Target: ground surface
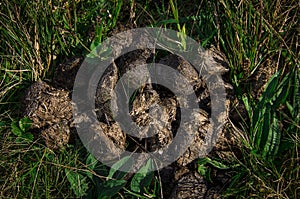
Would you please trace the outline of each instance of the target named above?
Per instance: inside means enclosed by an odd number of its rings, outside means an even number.
[[[34,1],[18,0],[5,0],[0,3],[0,137],[0,198],[170,198],[282,198],[286,199],[299,198],[300,191],[299,140],[300,107],[299,38],[299,2],[294,0],[227,1],[145,0],[119,0],[113,1],[83,0],[38,0]],[[203,139],[212,125],[208,120],[212,108],[207,86],[191,66],[176,56],[163,52],[158,52],[153,56],[151,51],[144,50],[136,51],[116,60],[99,82],[96,97],[96,113],[100,124],[93,127],[103,130],[105,139],[122,149],[134,152],[146,153],[150,151],[159,153],[175,139],[180,117],[179,100],[169,90],[150,83],[141,87],[130,99],[129,116],[140,126],[145,127],[141,134],[146,135],[151,129],[158,130],[158,134],[147,139],[139,139],[128,134],[114,118],[109,109],[112,89],[123,74],[140,64],[154,61],[170,65],[183,74],[196,91],[197,99],[200,109],[192,112],[191,116],[201,128],[192,130],[197,133],[190,147],[172,164],[157,172],[146,174],[120,173],[100,163],[85,149],[74,126],[86,117],[72,119],[71,100],[73,84],[77,71],[85,56],[90,53],[107,38],[125,30],[138,27],[159,27],[171,29],[185,34],[197,41],[207,50],[214,46],[215,50],[205,52],[218,70],[222,70],[227,94],[226,110],[220,119],[225,125],[220,131],[219,141],[211,152],[204,158],[196,158],[203,145]],[[146,164],[140,171],[149,170],[150,164]],[[116,166],[122,166],[126,159],[121,159]],[[178,81],[177,87],[182,89],[182,82]],[[103,148],[112,149],[111,145],[104,145]],[[121,151],[116,149],[115,155]],[[179,44],[184,46],[184,40]],[[188,96],[189,90],[184,90]]]

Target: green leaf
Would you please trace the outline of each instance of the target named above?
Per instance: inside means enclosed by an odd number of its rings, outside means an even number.
[[[211,169],[212,168],[208,167],[204,176],[204,177],[208,182],[212,183],[213,182],[211,176]]]
[[[228,167],[222,163],[212,159],[208,157],[203,157],[205,158],[199,158],[198,161],[198,171],[200,174],[200,175],[204,177],[207,181],[212,182],[211,175],[211,168],[206,165],[209,164],[214,167],[220,169],[226,169],[230,168]]]
[[[90,170],[94,170],[94,169],[96,166],[98,162],[98,160],[91,154],[90,153],[86,160],[86,164],[87,166]],[[93,178],[93,174],[91,172],[87,171],[86,173],[89,178],[91,179]]]
[[[157,23],[159,24],[156,25],[164,25],[177,23],[177,20],[175,19],[166,19],[168,20],[163,20]]]
[[[228,169],[229,167],[222,163],[215,160],[213,160],[210,162],[208,163],[210,164],[216,168],[221,169]]]
[[[206,175],[207,170],[206,166],[202,164],[198,164],[198,172],[201,176],[205,176],[205,173]]]
[[[28,117],[26,117],[22,118],[19,122],[19,126],[22,131],[22,132],[26,132],[29,131],[29,130],[31,126],[32,122]]]
[[[274,102],[274,107],[277,108],[282,104],[284,105],[286,102],[288,96],[291,92],[291,78],[292,80],[291,74],[288,74],[284,76],[284,77],[281,81],[277,87],[277,89],[273,100]]]
[[[259,135],[257,135],[257,133],[259,127],[260,129],[261,123],[263,120],[263,115],[264,115],[266,110],[265,105],[263,106],[256,106],[254,111],[253,113],[252,120],[253,132],[254,130],[253,135],[255,139],[255,136],[261,136]],[[258,134],[260,134],[260,132],[258,133]]]
[[[265,89],[260,100],[259,105],[262,106],[266,104],[267,103],[271,103],[272,105],[272,100],[276,92],[275,93],[278,84],[279,76],[280,78],[279,74],[280,74],[278,71],[277,73],[273,75],[271,79],[269,80]]]
[[[248,115],[251,120],[252,116],[252,108],[249,103],[248,97],[244,94],[242,97],[242,100],[244,104],[247,111]]]
[[[148,188],[152,180],[153,176],[154,173],[150,170],[153,170],[153,163],[152,159],[149,159],[146,164],[145,166],[141,167],[141,169],[136,173],[132,179],[131,184],[131,190],[135,192],[140,193],[144,191],[144,189]]]
[[[112,19],[113,17],[112,22],[112,28],[115,27],[116,23],[118,19],[118,17],[120,13],[123,3],[123,2],[122,0],[118,0],[116,5],[114,9],[113,8],[113,12],[112,15],[113,13]]]
[[[204,40],[201,42],[201,46],[204,47],[206,46],[209,41],[212,41],[217,32],[217,30],[213,30],[215,31],[211,31],[213,32],[209,35],[211,36],[209,36]]]
[[[88,187],[88,183],[86,181],[86,177],[85,177],[81,174],[68,169],[65,169],[65,172],[68,180],[71,186],[72,191],[73,190],[77,197],[81,197],[86,195],[87,193]]]
[[[18,137],[18,139],[17,137],[15,141],[16,143],[20,143],[24,142],[24,139],[22,137]]]
[[[179,18],[177,6],[174,4],[173,0],[170,0],[169,2],[171,6],[172,12],[177,24],[179,24]]]
[[[99,184],[98,189],[101,190],[100,195],[97,197],[100,199],[101,197],[101,199],[107,196],[108,197],[114,196],[114,195],[118,193],[120,189],[121,189],[126,185],[127,181],[125,180],[117,180],[109,179],[111,180],[104,181]]]
[[[203,157],[205,158],[199,158],[198,161],[198,166],[201,165],[209,164],[216,168],[221,169],[228,169],[229,167],[222,163],[216,160],[212,160],[212,159],[208,157]]]
[[[23,133],[21,137],[27,140],[28,141],[32,142],[34,138],[33,134],[29,133],[25,133],[24,135]]]
[[[294,111],[295,113],[294,108],[288,101],[287,102],[286,100],[286,105],[292,117],[293,115],[294,117]]]
[[[209,162],[210,158],[206,157],[202,158],[199,158],[197,162],[198,162],[198,165],[204,165]]]
[[[91,51],[97,50],[96,49],[96,47],[98,47],[100,43],[99,39],[97,38],[91,43],[90,47]]]
[[[280,128],[279,130],[278,120],[275,114],[273,117],[273,120],[271,126],[269,130],[270,131],[269,134],[268,139],[265,145],[264,150],[265,153],[262,155],[267,156],[268,154],[268,157],[272,159],[273,158],[275,157],[278,151],[280,143],[281,135]]]
[[[118,161],[114,164],[112,166],[109,172],[108,178],[112,178],[119,179],[123,178],[126,174],[126,172],[121,172],[123,171],[127,171],[128,172],[132,167],[134,163],[131,157],[129,156],[127,156]],[[118,171],[121,170],[123,170],[122,171]]]
[[[19,128],[18,123],[17,121],[13,121],[11,124],[11,129],[13,134],[19,137],[21,137],[23,132],[21,132],[23,131]]]
[[[271,119],[271,115],[274,115],[271,112],[271,105],[269,104],[267,104],[266,111],[263,117],[263,121],[262,126],[259,131],[261,131],[260,135],[256,137],[257,143],[256,141],[258,147],[263,150],[265,145],[268,144],[267,141],[270,133],[273,133],[270,131]]]
[[[98,162],[98,160],[91,154],[90,153],[86,160],[86,164],[89,169],[93,170]]]

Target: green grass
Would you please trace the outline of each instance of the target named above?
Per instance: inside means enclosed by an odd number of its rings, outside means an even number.
[[[22,91],[33,82],[42,79],[51,79],[56,66],[67,58],[77,55],[85,55],[107,37],[111,30],[118,24],[134,23],[138,27],[150,26],[170,28],[185,33],[200,42],[206,48],[213,44],[225,54],[229,62],[230,72],[229,78],[236,92],[237,96],[247,109],[249,119],[241,122],[242,127],[237,137],[241,142],[241,155],[232,160],[233,172],[232,181],[222,197],[245,198],[300,198],[300,172],[299,157],[300,135],[299,50],[299,1],[269,1],[265,0],[255,1],[246,0],[242,1],[183,1],[179,0],[151,1],[98,1],[94,0],[82,1],[61,0],[13,1],[3,0],[0,7],[0,65],[0,133],[1,137],[0,148],[0,198],[62,198],[87,197],[94,198],[106,192],[117,193],[113,198],[161,198],[161,193],[158,175],[149,176],[141,174],[132,179],[146,184],[147,190],[141,190],[133,180],[126,181],[121,174],[110,176],[112,172],[89,156],[79,140],[60,151],[53,151],[44,146],[40,140],[23,139],[29,135],[26,128],[22,129],[19,122],[22,114],[20,112]],[[260,68],[274,68],[276,72],[269,81],[261,97],[257,98],[253,96],[253,77]]]
[[[236,159],[240,164],[226,196],[239,196],[243,198],[257,197],[262,198],[274,197],[279,198],[298,198],[300,193],[298,189],[299,185],[299,122],[299,49],[297,42],[299,35],[297,31],[297,17],[300,13],[296,2],[282,2],[277,1],[271,2],[264,1],[256,2],[245,1],[239,4],[220,2],[225,13],[223,17],[227,18],[227,22],[220,24],[222,31],[220,38],[222,49],[227,55],[231,68],[231,78],[236,87],[238,96],[245,102],[249,116],[249,123],[244,124],[243,141],[244,145],[242,149],[243,159]],[[256,99],[251,96],[252,87],[248,82],[258,69],[262,68],[275,67],[277,72],[269,81],[260,99]],[[248,63],[245,68],[245,62]]]

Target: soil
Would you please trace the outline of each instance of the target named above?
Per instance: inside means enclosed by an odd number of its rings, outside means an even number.
[[[263,92],[266,87],[267,83],[276,72],[277,68],[275,61],[267,60],[266,63],[265,63],[258,68],[257,69],[254,73],[252,77],[248,79],[248,82],[252,85],[252,89],[251,94],[254,98],[255,99],[259,99]]]
[[[169,145],[175,137],[179,119],[178,99],[167,89],[150,83],[143,85],[137,91],[130,108],[130,115],[137,125],[145,127],[142,133],[147,134],[150,128],[155,128],[159,132],[156,136],[140,140],[123,132],[119,124],[115,122],[109,107],[113,90],[122,75],[136,66],[153,60],[153,53],[149,50],[139,50],[127,54],[117,59],[106,71],[99,83],[97,90],[95,103],[97,116],[100,123],[98,128],[102,129],[107,138],[111,140],[121,149],[144,152],[159,150]],[[192,65],[176,55],[169,54],[155,61],[170,66],[181,73],[193,87],[198,99],[200,110],[191,113],[200,125],[195,137],[190,146],[177,161],[159,171],[162,183],[165,198],[217,198],[219,194],[228,184],[230,177],[230,172],[226,170],[219,170],[212,168],[213,180],[209,181],[198,173],[195,161],[199,156],[199,152],[203,149],[204,137],[212,126],[209,119],[211,112],[209,91],[205,82]],[[33,122],[33,130],[39,136],[43,137],[47,146],[54,150],[62,148],[70,141],[70,137],[76,132],[73,127],[71,96],[73,84],[77,71],[83,59],[79,57],[70,60],[66,63],[59,65],[52,83],[48,83],[41,81],[36,82],[29,87],[24,97],[25,113]],[[229,116],[235,120],[240,120],[240,115],[247,115],[243,106],[239,105],[238,109],[231,111],[237,100],[231,86],[226,82],[227,62],[223,55],[214,48],[205,52],[210,64],[214,65],[217,70],[222,72],[227,92],[226,111],[217,119],[223,122],[224,128],[220,129],[220,136],[218,141],[209,156],[227,160],[232,159],[233,151],[238,152],[238,142],[235,128],[228,120]],[[179,82],[178,87],[182,86]]]

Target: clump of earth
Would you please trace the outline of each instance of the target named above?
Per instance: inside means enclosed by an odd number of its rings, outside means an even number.
[[[118,81],[123,74],[139,65],[152,62],[154,55],[150,49],[134,51],[120,57],[106,70],[97,87],[95,103],[97,117],[100,125],[96,128],[101,128],[108,140],[109,139],[120,149],[124,150],[144,152],[160,150],[172,143],[179,125],[180,117],[180,109],[178,100],[172,92],[163,87],[149,83],[141,85],[130,104],[130,116],[137,125],[144,127],[144,135],[151,128],[156,130],[157,134],[150,138],[139,139],[126,134],[114,119],[110,106],[114,89]],[[156,59],[156,62],[167,65],[180,72],[192,86],[198,100],[199,110],[193,110],[191,114],[199,126],[197,129],[189,128],[195,136],[188,148],[175,162],[159,171],[161,179],[165,197],[176,198],[216,198],[229,182],[229,177],[226,171],[215,170],[214,181],[209,182],[195,170],[195,162],[204,146],[204,139],[207,133],[212,127],[210,120],[211,110],[210,94],[205,81],[191,64],[176,55],[170,54]],[[29,87],[24,97],[25,113],[33,122],[33,130],[45,140],[45,144],[51,149],[56,150],[65,146],[76,131],[73,125],[71,97],[74,80],[77,72],[83,60],[82,58],[75,58],[58,66],[53,82],[49,83],[42,81],[36,82]],[[226,110],[217,118],[225,126],[219,130],[219,140],[209,155],[227,160],[232,154],[232,148],[237,145],[233,129],[228,120],[229,108],[233,105],[229,103],[235,99],[231,86],[227,83],[226,89],[228,94],[226,104]],[[224,74],[228,71],[225,57],[214,49],[205,51],[206,58],[216,69]],[[179,79],[177,87],[181,87]],[[241,113],[245,109],[240,107]],[[235,113],[231,116],[236,117]]]
[[[53,149],[57,149],[62,147],[68,143],[70,135],[71,130],[70,129],[72,121],[72,111],[71,100],[69,96],[69,91],[61,89],[57,89],[42,81],[38,81],[31,85],[27,91],[24,98],[25,111],[25,115],[29,117],[32,121],[32,127],[34,132],[44,138],[46,144],[49,148]]]

